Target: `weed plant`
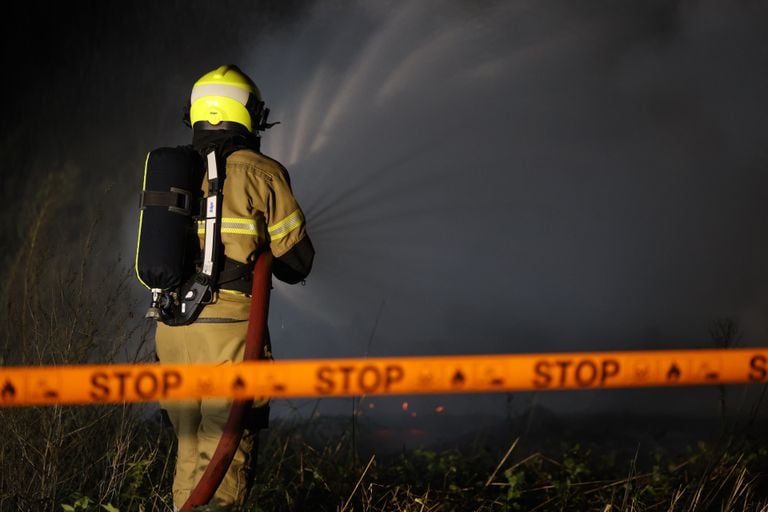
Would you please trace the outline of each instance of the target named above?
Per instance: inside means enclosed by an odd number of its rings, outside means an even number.
[[[728,436],[708,442],[698,442],[675,451],[657,448],[643,456],[606,443],[582,444],[576,439],[567,439],[541,450],[523,451],[519,437],[512,440],[505,451],[479,443],[441,449],[416,448],[385,456],[372,452],[357,460],[351,441],[351,429],[341,430],[327,437],[318,436],[312,419],[299,422],[279,422],[269,430],[260,458],[257,480],[246,508],[250,511],[296,510],[385,512],[428,511],[711,511],[768,511],[768,443],[762,438]],[[348,425],[348,421],[338,419],[338,425]]]
[[[103,228],[99,211],[81,211],[81,224],[70,213],[73,205],[66,202],[78,177],[71,168],[50,174],[24,203],[28,205],[19,218],[18,234],[3,232],[4,240],[14,240],[14,251],[3,253],[3,267],[9,269],[2,282],[2,311],[0,318],[0,364],[4,366],[78,364],[96,362],[149,361],[152,356],[148,346],[149,326],[135,317],[136,305],[129,300],[132,275],[130,267],[98,244],[98,234]],[[172,446],[169,433],[153,421],[145,404],[127,405],[71,406],[0,408],[0,510],[38,512],[116,504],[123,510],[160,510],[167,493],[170,472],[168,455]],[[55,386],[55,382],[35,382],[36,386]]]

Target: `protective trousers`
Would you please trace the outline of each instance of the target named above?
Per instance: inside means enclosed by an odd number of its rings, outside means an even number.
[[[242,361],[248,324],[250,299],[241,293],[221,291],[215,303],[206,306],[198,320],[191,325],[170,327],[158,322],[156,334],[156,352],[161,363],[218,363],[225,364]],[[178,440],[177,456],[173,486],[174,504],[179,508],[184,504],[202,476],[215,451],[227,420],[232,403],[230,399],[210,398],[211,399],[160,402],[160,406],[166,410],[174,428]],[[252,429],[245,432],[231,464],[211,502],[220,505],[242,504],[250,484],[251,459],[258,430]],[[267,339],[265,346],[265,355],[271,356]],[[254,406],[266,406],[266,401],[259,401]]]

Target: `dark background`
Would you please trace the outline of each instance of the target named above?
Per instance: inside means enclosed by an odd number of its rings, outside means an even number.
[[[193,83],[200,75],[224,63],[236,63],[257,82],[278,126],[265,134],[262,150],[286,164],[318,254],[306,286],[274,285],[270,324],[276,358],[532,352],[713,347],[711,323],[728,317],[739,324],[741,346],[765,346],[768,335],[768,30],[768,3],[755,1],[603,1],[423,2],[249,2],[241,1],[14,3],[4,7],[2,158],[2,242],[6,261],[28,232],[31,199],[47,175],[68,172],[57,251],[67,252],[79,242],[94,211],[99,212],[99,252],[88,265],[100,267],[119,258],[129,266],[135,252],[138,195],[146,152],[156,147],[187,143],[190,136],[180,117]],[[532,405],[558,413],[717,416],[718,389],[698,388],[410,398],[410,412],[433,416],[435,404],[447,405],[447,413],[504,415],[526,411]],[[382,419],[401,417],[403,397],[392,397],[365,411]],[[139,323],[148,295],[136,281],[131,298]],[[315,401],[276,404],[276,413],[312,411]],[[751,400],[748,387],[733,387],[734,410]],[[349,400],[325,400],[320,410],[348,411]]]

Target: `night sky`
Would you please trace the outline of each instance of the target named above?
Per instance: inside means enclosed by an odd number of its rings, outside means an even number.
[[[268,2],[224,1],[27,3],[6,7],[5,21],[17,27],[3,32],[4,118],[2,128],[4,217],[0,225],[4,247],[19,243],[30,215],[24,208],[46,175],[66,171],[77,178],[67,189],[60,249],[76,243],[93,209],[102,211],[98,267],[117,257],[133,261],[138,220],[138,197],[146,152],[156,147],[188,143],[190,134],[180,115],[196,78],[221,64],[236,63],[256,81],[277,125],[263,136],[262,150],[287,166],[317,252],[314,269],[305,286],[274,285],[270,323],[276,358],[531,352],[713,347],[709,329],[714,320],[729,317],[739,322],[742,346],[768,345],[768,4],[759,1],[490,1]],[[556,411],[715,412],[712,389],[557,392],[534,398],[540,405]],[[455,410],[498,411],[506,396],[450,397]],[[142,316],[149,294],[135,281],[136,317]],[[418,399],[428,408],[437,397]]]

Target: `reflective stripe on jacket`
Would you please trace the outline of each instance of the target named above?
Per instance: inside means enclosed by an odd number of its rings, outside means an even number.
[[[242,263],[258,248],[269,242],[273,256],[279,259],[306,236],[304,216],[292,192],[287,171],[280,163],[260,153],[249,150],[240,150],[233,153],[227,158],[223,194],[221,237],[226,256]],[[202,244],[204,233],[204,223],[198,223],[198,232]],[[207,178],[203,179],[202,189],[207,192]]]

